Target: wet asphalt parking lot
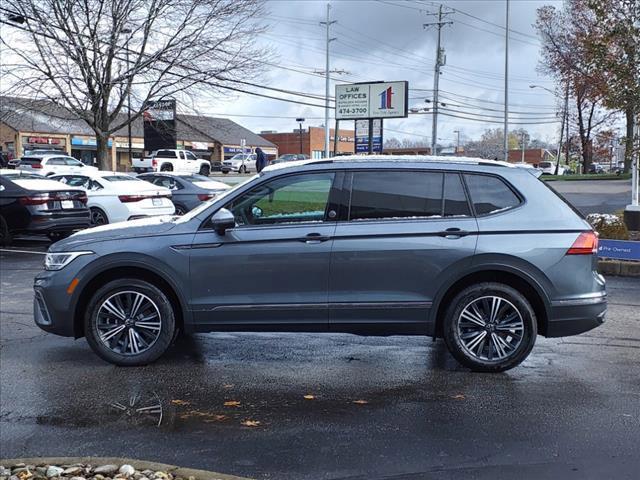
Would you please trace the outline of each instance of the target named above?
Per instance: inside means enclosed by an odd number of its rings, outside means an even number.
[[[638,478],[640,460],[640,279],[608,278],[610,306],[605,325],[575,338],[539,339],[530,357],[522,366],[503,374],[474,374],[456,364],[441,342],[419,337],[366,338],[339,334],[201,334],[181,339],[161,361],[143,368],[119,368],[99,360],[84,341],[47,335],[34,325],[32,317],[32,278],[42,267],[42,254],[47,244],[36,241],[19,241],[11,248],[28,253],[0,251],[0,457],[96,455],[132,457],[213,470],[260,479],[379,479],[395,480],[473,478]]]

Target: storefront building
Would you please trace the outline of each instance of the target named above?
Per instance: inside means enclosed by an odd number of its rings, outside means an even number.
[[[95,135],[85,122],[79,119],[66,110],[42,101],[34,102],[13,97],[0,97],[0,143],[1,151],[8,152],[10,158],[17,158],[38,150],[54,150],[66,153],[89,165],[96,165],[97,143]],[[176,148],[190,150],[200,158],[210,160],[214,168],[224,160],[242,151],[243,145],[245,153],[253,153],[259,146],[270,159],[278,155],[277,146],[258,135],[228,119],[180,114],[176,116],[177,143]],[[115,132],[108,141],[109,159],[113,170],[127,171],[131,169],[128,132],[126,127]],[[131,133],[131,150],[134,158],[150,155],[144,148],[144,134],[142,118],[132,122]],[[119,118],[115,122],[121,122],[125,118]]]

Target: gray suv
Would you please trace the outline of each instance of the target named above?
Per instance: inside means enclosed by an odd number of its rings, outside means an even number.
[[[295,165],[274,165],[226,193],[180,217],[151,218],[90,229],[53,244],[46,257],[45,271],[35,277],[35,322],[46,331],[75,338],[85,336],[93,350],[105,360],[119,365],[142,365],[154,361],[168,349],[178,332],[247,331],[345,332],[363,335],[424,335],[443,338],[454,358],[476,371],[504,371],[521,363],[531,353],[537,334],[552,337],[580,334],[603,323],[606,310],[605,280],[597,272],[597,236],[586,221],[529,170],[481,160],[443,160],[426,157],[403,159],[367,157],[340,158]]]

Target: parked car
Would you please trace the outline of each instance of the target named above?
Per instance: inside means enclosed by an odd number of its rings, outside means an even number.
[[[587,222],[553,190],[528,170],[477,159],[392,158],[351,156],[300,164],[268,166],[263,172],[182,216],[142,220],[80,232],[49,247],[44,271],[35,277],[35,322],[43,329],[63,336],[85,337],[98,356],[117,365],[144,365],[157,359],[170,347],[177,330],[188,332],[229,331],[278,331],[345,332],[366,335],[410,334],[443,337],[452,355],[463,364],[477,371],[503,371],[519,365],[530,354],[538,334],[560,338],[593,329],[603,322],[607,306],[604,278],[597,272],[597,236]]]
[[[558,170],[556,174],[556,163],[548,161],[543,161],[539,163],[537,168],[542,171],[542,175],[564,175],[566,169],[563,165],[558,165]]]
[[[605,173],[605,169],[604,168],[601,164],[593,162],[589,166],[588,174],[600,174]]]
[[[201,203],[212,199],[229,189],[229,185],[198,174],[186,173],[173,173],[159,172],[142,174],[137,177],[153,184],[167,188],[172,192],[172,201],[175,206],[175,214],[182,215],[196,207]]]
[[[295,161],[303,160],[307,160],[310,158],[308,155],[302,154],[284,154],[274,160],[272,163],[276,164],[279,163]]]
[[[24,156],[20,158],[20,162],[17,166],[18,169],[29,171],[34,171],[44,176],[50,176],[56,174],[69,174],[95,172],[99,170],[95,167],[86,165],[80,161],[72,157],[61,154],[46,154],[42,155]]]
[[[53,239],[57,239],[77,229],[87,228],[90,222],[89,210],[86,205],[87,197],[84,191],[79,188],[64,186],[57,182],[35,174],[27,173],[23,174],[14,170],[0,170],[0,245],[9,245],[14,235],[23,233],[34,234],[46,234]]]
[[[256,154],[245,153],[247,154],[238,153],[228,160],[222,161],[221,173],[226,174],[230,172],[241,173],[245,173],[256,172],[256,162],[257,158]]]
[[[87,204],[91,213],[91,224],[94,226],[125,221],[149,216],[170,215],[174,214],[175,208],[171,200],[171,191],[166,188],[156,186],[125,173],[100,171],[86,174],[74,174],[56,175],[49,177],[70,186],[81,187],[87,192],[88,200]]]
[[[211,173],[211,165],[208,160],[200,159],[191,151],[175,149],[163,149],[153,152],[150,157],[142,158],[133,158],[132,163],[133,170],[138,173],[142,173],[152,171],[168,172],[173,171],[196,173],[207,176]]]

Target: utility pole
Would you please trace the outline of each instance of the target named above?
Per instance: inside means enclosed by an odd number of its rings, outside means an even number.
[[[455,154],[457,155],[459,153],[460,147],[460,132],[459,130],[455,130],[453,133],[457,134],[457,138]]]
[[[450,12],[443,12],[443,7],[440,3],[437,14],[433,13],[427,15],[437,15],[438,21],[434,22],[423,24],[423,28],[428,28],[432,26],[436,26],[437,30],[436,59],[434,69],[433,107],[432,126],[432,131],[431,154],[436,156],[437,152],[437,132],[438,110],[439,106],[438,101],[440,68],[445,65],[446,61],[444,53],[444,48],[441,47],[441,31],[443,26],[453,24],[453,21],[443,21]]]
[[[508,116],[509,112],[508,93],[508,74],[509,70],[508,66],[509,46],[509,27],[510,0],[506,0],[506,13],[505,46],[505,72],[504,95],[504,160],[508,162]]]
[[[525,142],[526,142],[525,138],[526,132],[523,130],[521,134],[521,142],[522,146],[521,163],[524,163],[525,161]]]
[[[326,26],[326,57],[325,80],[325,154],[325,158],[329,158],[330,154],[330,139],[329,116],[329,100],[330,78],[330,59],[329,50],[330,42],[336,39],[330,37],[330,26],[337,21],[330,21],[330,11],[331,5],[327,2],[326,13],[326,22],[320,22],[320,24]]]

